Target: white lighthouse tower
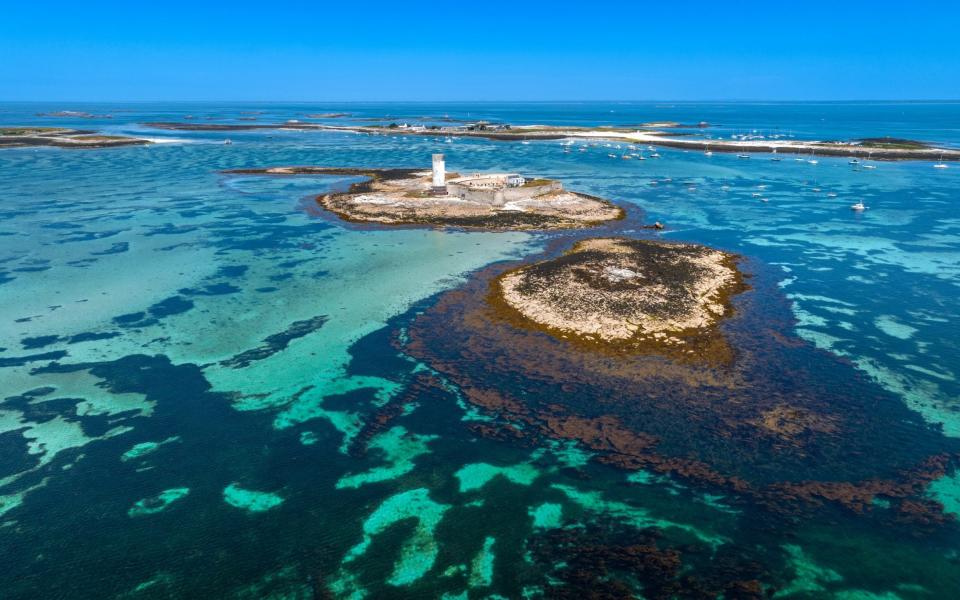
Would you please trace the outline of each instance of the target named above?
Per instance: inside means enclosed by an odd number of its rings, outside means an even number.
[[[445,178],[445,165],[444,154],[432,154],[432,185],[434,193],[445,193],[446,189]]]

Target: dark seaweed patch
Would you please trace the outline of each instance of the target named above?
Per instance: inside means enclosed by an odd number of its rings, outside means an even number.
[[[260,346],[238,354],[221,362],[222,365],[233,368],[242,368],[247,366],[252,362],[266,358],[286,348],[291,341],[309,334],[321,328],[329,318],[324,315],[305,320],[293,322],[285,331],[266,337]]]
[[[58,360],[68,355],[67,351],[53,351],[51,352],[15,357],[0,358],[0,367],[4,367],[23,366],[31,362],[44,361],[53,361]]]
[[[223,266],[218,269],[216,276],[221,277],[239,277],[245,274],[249,268],[247,265],[230,265],[228,266]]]
[[[116,254],[127,252],[129,249],[129,242],[116,242],[108,249],[96,252],[91,252],[90,254],[98,256]]]
[[[45,347],[54,343],[60,339],[58,335],[49,335],[45,336],[28,337],[21,340],[21,344],[24,349],[33,349]]]
[[[72,344],[83,342],[94,341],[109,339],[120,336],[121,332],[105,332],[101,333],[87,332],[71,336],[67,343]]]
[[[191,296],[216,296],[233,294],[241,291],[242,289],[229,283],[217,283],[204,286],[203,288],[186,288],[179,290],[180,294]]]
[[[146,317],[146,313],[141,311],[142,312],[129,313],[122,315],[116,317],[111,320],[118,325],[127,325],[135,323],[141,321]]]
[[[151,306],[148,311],[153,317],[160,318],[183,313],[188,311],[194,307],[194,302],[180,296],[174,296]]]

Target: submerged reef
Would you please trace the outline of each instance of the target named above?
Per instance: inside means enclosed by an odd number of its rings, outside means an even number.
[[[233,507],[241,509],[251,513],[263,512],[279,506],[283,501],[283,497],[276,493],[247,489],[242,487],[234,482],[227,486],[223,491],[223,497],[225,502]]]
[[[152,143],[149,140],[124,136],[98,134],[93,131],[64,128],[26,126],[28,127],[0,127],[0,147],[23,147],[50,146],[64,148],[99,148],[136,145],[146,145]]]
[[[472,189],[465,184],[462,195],[453,194],[449,184],[456,182],[456,174],[447,174],[448,189],[431,187],[430,171],[411,169],[366,169],[311,167],[276,167],[263,169],[244,169],[227,171],[234,174],[286,175],[339,175],[367,177],[366,181],[352,184],[348,191],[323,194],[316,199],[319,205],[346,221],[371,224],[445,226],[494,230],[539,230],[584,228],[623,218],[624,211],[606,200],[580,193],[563,190],[558,182],[538,179],[530,180],[524,185],[508,188],[494,199],[488,187]]]
[[[161,512],[168,508],[171,504],[189,495],[190,489],[186,487],[179,487],[165,490],[151,497],[139,500],[128,510],[128,516],[135,517],[150,515]]]
[[[654,351],[678,357],[730,360],[730,353],[715,324],[732,313],[731,296],[746,289],[742,277],[735,265],[736,256],[702,246],[620,238],[596,238],[581,241],[560,257],[510,270],[494,280],[490,301],[510,320],[588,345],[627,351]]]

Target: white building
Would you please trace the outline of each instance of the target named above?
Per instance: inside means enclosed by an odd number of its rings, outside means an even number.
[[[435,190],[441,188],[445,189],[446,183],[444,154],[432,154],[432,185]]]

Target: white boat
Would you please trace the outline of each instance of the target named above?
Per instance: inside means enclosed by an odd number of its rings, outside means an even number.
[[[737,158],[742,159],[749,159],[751,158],[749,154],[739,154],[738,153]]]
[[[771,157],[771,161],[778,162],[779,162],[783,159],[777,155],[777,148],[774,148],[772,152],[773,156]]]
[[[524,145],[529,145],[530,143],[531,142],[525,140],[520,143]]]
[[[948,165],[943,162],[943,156],[941,153],[940,160],[938,163],[934,164],[934,168],[941,169],[947,169]]]
[[[833,192],[831,192],[827,194],[827,197],[834,198],[838,197],[837,196],[837,194]]]
[[[713,152],[709,150],[706,150],[704,154],[709,157],[709,156],[713,156]]]
[[[856,165],[860,164],[860,161],[856,158],[851,159],[853,160],[848,161],[848,164],[852,165]]]
[[[650,155],[651,158],[660,158],[661,156],[659,153],[655,152]]]
[[[625,154],[621,156],[621,159],[625,160],[629,160],[633,158],[632,156],[628,154]]]
[[[806,161],[810,164],[814,165],[818,164],[818,160],[815,159],[815,151],[811,150],[811,158]]]
[[[850,206],[851,210],[855,211],[856,212],[860,212],[864,211],[867,207],[861,202],[858,202]]]
[[[232,143],[233,142],[229,139],[225,139],[223,143],[225,145],[231,145]]]

